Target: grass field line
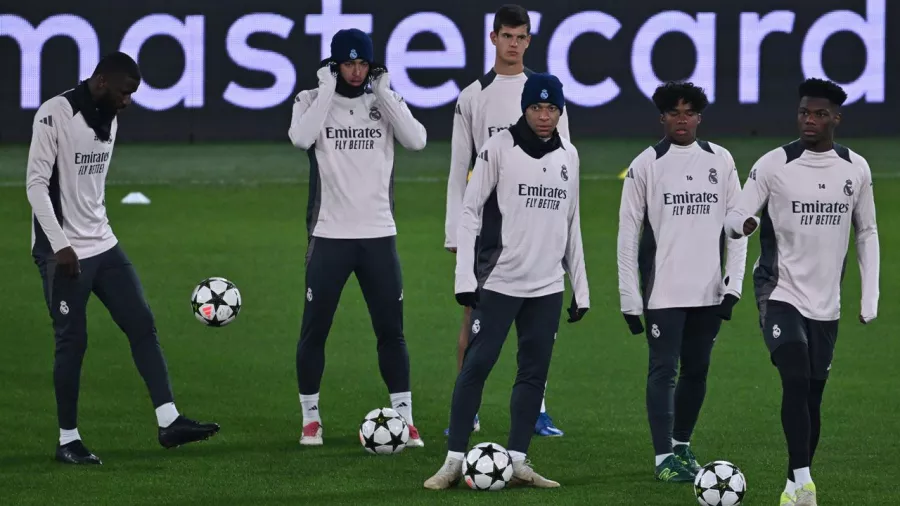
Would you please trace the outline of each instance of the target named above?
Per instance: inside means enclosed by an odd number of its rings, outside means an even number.
[[[308,184],[308,180],[304,178],[274,178],[248,179],[233,178],[229,179],[196,179],[184,180],[180,179],[138,180],[110,181],[106,185],[111,187],[124,186],[200,186],[205,185],[228,186],[253,186],[273,184],[291,184],[304,185]],[[446,184],[446,177],[421,176],[398,176],[394,178],[394,183]],[[581,181],[614,181],[619,180],[618,174],[581,174]],[[873,173],[873,179],[900,179],[900,172],[884,172],[882,173]],[[24,181],[0,181],[0,186],[9,188],[24,187]]]

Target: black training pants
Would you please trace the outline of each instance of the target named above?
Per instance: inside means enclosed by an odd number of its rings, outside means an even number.
[[[507,445],[507,450],[527,453],[543,398],[552,352],[558,329],[563,300],[562,292],[534,298],[517,298],[484,289],[480,295],[480,301],[471,316],[472,328],[461,371],[457,378],[452,398],[448,446],[450,451],[466,452],[473,426],[472,421],[480,407],[484,385],[490,372],[497,361],[511,326],[515,321],[518,337],[517,372],[510,403],[511,426]]]
[[[166,362],[160,347],[152,313],[135,270],[122,249],[117,245],[104,253],[80,260],[81,272],[77,277],[69,277],[59,269],[53,256],[35,256],[35,262],[42,277],[44,294],[53,324],[56,343],[54,366],[54,381],[60,429],[77,429],[77,405],[82,364],[87,345],[87,306],[90,295],[94,293],[106,307],[115,322],[129,339],[133,359],[149,391],[154,408],[173,401],[173,397]]]
[[[689,442],[700,413],[706,392],[706,382],[714,342],[721,326],[721,318],[716,314],[717,306],[710,307],[654,309],[646,311],[646,333],[649,349],[649,368],[646,395],[646,402],[652,441],[656,455],[672,453],[672,439]]]
[[[355,273],[367,304],[376,338],[380,372],[390,393],[410,392],[410,370],[408,353],[403,331],[403,295],[401,270],[395,236],[369,239],[332,239],[313,237],[308,247],[306,265],[306,290],[301,332],[297,350],[296,362],[299,392],[303,395],[311,395],[319,392],[325,365],[325,343],[330,330],[342,291],[351,273]]]

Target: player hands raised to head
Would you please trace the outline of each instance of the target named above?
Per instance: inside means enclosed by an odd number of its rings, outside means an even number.
[[[539,413],[563,302],[564,274],[568,272],[573,288],[569,322],[580,321],[589,307],[589,292],[584,261],[579,213],[579,157],[574,145],[559,135],[557,125],[565,104],[561,82],[550,74],[531,74],[523,87],[520,104],[523,115],[513,126],[489,139],[480,151],[467,189],[459,225],[455,289],[456,299],[461,305],[472,308],[472,335],[452,397],[448,455],[442,468],[424,484],[429,489],[451,488],[461,477],[464,456],[472,429],[471,421],[480,406],[484,384],[500,353],[513,322],[518,334],[518,371],[512,393],[510,409],[511,423],[507,448],[513,461],[513,480],[545,488],[560,485],[535,473],[525,460]]]
[[[692,481],[700,468],[690,446],[691,436],[703,404],[712,349],[722,321],[730,319],[733,307],[740,297],[745,268],[747,241],[743,239],[730,239],[724,244],[723,227],[727,211],[735,206],[741,187],[732,154],[722,147],[697,138],[697,130],[708,101],[704,91],[690,83],[669,82],[658,87],[653,96],[665,133],[665,138],[636,157],[627,171],[621,198],[618,238],[618,272],[621,309],[632,334],[645,331],[639,315],[644,314],[650,359],[646,393],[648,416],[654,450],[657,480],[669,482]],[[722,264],[726,249],[728,263]]]
[[[508,128],[522,116],[520,101],[524,84],[532,71],[524,66],[523,59],[531,40],[529,15],[527,10],[517,5],[503,5],[496,13],[490,38],[496,49],[495,62],[492,70],[468,86],[460,93],[455,110],[451,146],[451,165],[449,174],[445,224],[445,248],[453,253],[457,252],[457,231],[463,203],[463,197],[471,167],[475,162],[475,154],[490,137]],[[461,369],[464,354],[469,341],[471,308],[465,307],[458,340],[457,365]],[[546,411],[546,404],[542,402],[541,413],[535,425],[535,433],[541,436],[562,436],[563,432],[556,427]],[[569,139],[568,115],[563,110],[557,127],[562,138]],[[481,428],[477,413],[474,419],[474,428],[476,432]]]
[[[149,391],[157,415],[159,443],[167,448],[206,439],[218,432],[219,426],[213,423],[199,423],[180,415],[175,406],[166,363],[157,336],[154,319],[136,272],[109,225],[105,207],[105,182],[117,133],[117,113],[131,103],[131,97],[142,81],[137,62],[123,52],[106,55],[98,64],[91,77],[74,88],[43,103],[35,116],[27,169],[27,195],[33,211],[32,253],[42,279],[45,299],[52,319],[55,337],[54,381],[60,436],[55,459],[69,464],[101,464],[100,460],[83,445],[77,426],[77,405],[82,364],[87,344],[87,303],[92,292],[99,298],[130,342],[133,359]]]
[[[816,489],[810,475],[810,467],[819,439],[822,396],[831,368],[840,315],[840,284],[843,276],[851,224],[854,228],[862,291],[860,321],[865,325],[876,318],[879,298],[879,243],[870,167],[864,157],[834,141],[834,131],[841,121],[840,107],[848,97],[841,87],[830,81],[809,78],[799,86],[798,128],[801,138],[764,154],[752,168],[737,205],[728,215],[726,230],[731,237],[750,236],[759,226],[760,256],[752,273],[762,332],[773,363],[779,371],[783,388],[781,417],[789,454],[788,482],[781,498],[781,505],[816,505]]]
[[[373,62],[373,45],[368,35],[356,28],[337,32],[331,41],[331,57],[325,60],[318,71],[318,88],[300,92],[295,99],[289,136],[294,146],[308,151],[310,162],[310,179],[307,224],[309,241],[306,259],[306,290],[301,332],[297,350],[296,362],[303,421],[301,445],[321,445],[323,433],[319,407],[319,391],[325,363],[325,344],[342,291],[351,273],[355,273],[367,304],[376,336],[380,371],[389,391],[392,406],[409,424],[409,447],[421,447],[423,443],[413,423],[409,360],[403,329],[403,290],[400,264],[396,246],[396,228],[393,216],[394,139],[409,150],[422,150],[426,144],[426,130],[413,116],[402,98],[390,88],[389,74],[384,66]]]

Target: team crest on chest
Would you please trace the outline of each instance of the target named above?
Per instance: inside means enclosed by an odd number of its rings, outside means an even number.
[[[847,196],[852,196],[853,194],[852,180],[848,179],[843,189],[844,194]]]
[[[717,171],[714,167],[709,170],[709,174],[708,179],[711,184],[717,184],[718,182],[718,178]]]
[[[379,110],[376,106],[372,106],[370,109],[369,114],[369,118],[373,121],[379,121],[383,118]]]
[[[562,165],[560,174],[563,181],[568,181],[569,177],[568,176],[567,167],[564,165]]]

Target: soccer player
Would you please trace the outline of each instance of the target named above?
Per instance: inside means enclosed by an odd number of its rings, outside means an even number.
[[[379,367],[389,392],[392,406],[409,424],[409,447],[420,447],[424,445],[413,423],[409,360],[403,329],[403,290],[393,211],[394,140],[409,150],[422,150],[426,144],[426,130],[413,116],[402,98],[391,89],[388,70],[373,61],[373,46],[368,34],[356,29],[340,30],[331,41],[331,57],[325,60],[317,73],[319,85],[316,89],[301,91],[295,99],[289,136],[294,146],[306,150],[310,161],[310,181],[307,213],[308,245],[305,274],[307,287],[296,361],[303,424],[301,445],[321,445],[323,431],[319,408],[319,392],[325,364],[325,345],[343,288],[351,273],[355,273],[367,303],[377,341]]]
[[[788,480],[781,498],[781,505],[807,506],[816,504],[816,489],[810,474],[810,467],[819,441],[822,397],[831,368],[840,317],[840,287],[844,272],[851,224],[854,228],[858,262],[861,275],[861,324],[868,324],[876,318],[879,298],[880,257],[871,171],[866,159],[848,148],[834,142],[834,131],[841,122],[841,107],[848,96],[838,84],[820,79],[808,79],[799,86],[798,139],[763,155],[752,168],[736,207],[727,214],[726,231],[732,237],[749,236],[759,227],[760,255],[753,272],[754,289],[760,316],[760,326],[773,363],[777,367],[783,387],[781,417],[789,454]]]
[[[561,82],[553,75],[535,73],[528,77],[520,97],[522,116],[513,126],[489,139],[479,153],[466,194],[459,226],[455,287],[457,303],[472,308],[472,334],[452,397],[448,455],[442,468],[423,485],[430,489],[446,489],[456,484],[462,476],[464,455],[472,429],[471,421],[480,406],[484,384],[500,353],[513,322],[518,334],[518,371],[510,402],[511,424],[507,448],[513,462],[513,480],[543,488],[559,487],[558,483],[538,475],[525,460],[542,399],[563,302],[564,274],[568,272],[573,288],[568,322],[580,321],[589,308],[589,290],[584,261],[579,214],[579,157],[574,145],[560,136],[557,127],[565,102]],[[479,244],[476,252],[476,235],[480,232]]]
[[[445,225],[445,249],[457,254],[457,231],[463,204],[463,197],[471,167],[475,162],[475,154],[490,137],[508,128],[521,117],[520,99],[525,81],[533,72],[524,66],[523,59],[531,39],[529,14],[521,5],[503,5],[496,13],[490,38],[496,49],[495,63],[492,70],[465,88],[458,97],[455,111],[451,144],[451,164],[448,182]],[[457,365],[461,370],[464,354],[469,341],[471,308],[465,307],[458,340],[457,353]],[[546,403],[542,401],[541,413],[535,425],[535,433],[541,436],[562,436],[563,432],[557,428],[546,411]],[[568,115],[563,110],[558,126],[559,133],[564,139],[569,139]],[[477,413],[474,419],[474,431],[481,430]]]
[[[649,368],[646,392],[646,404],[655,457],[655,473],[658,480],[668,482],[692,481],[700,468],[690,446],[690,440],[704,400],[712,349],[722,321],[730,319],[733,307],[740,297],[746,258],[747,239],[725,239],[723,228],[727,211],[735,206],[740,189],[739,177],[731,153],[722,147],[697,138],[697,130],[708,101],[704,91],[690,83],[671,82],[658,86],[652,98],[659,112],[665,135],[659,143],[644,150],[630,165],[624,182],[620,207],[618,239],[618,272],[621,309],[632,334],[645,332],[639,315],[644,314],[649,355]],[[722,271],[726,249],[727,260]]]
[[[55,333],[54,383],[60,432],[56,460],[70,464],[101,464],[101,460],[83,445],[77,426],[77,405],[82,364],[87,345],[87,305],[90,294],[96,294],[130,342],[133,359],[149,391],[157,416],[159,444],[167,448],[207,439],[218,432],[219,426],[213,423],[199,423],[180,415],[175,405],[165,360],[159,343],[152,313],[135,270],[110,227],[105,208],[105,182],[117,133],[117,113],[131,103],[131,96],[141,83],[141,73],[135,61],[123,52],[106,55],[98,64],[92,76],[74,88],[43,103],[35,115],[26,176],[27,196],[33,210],[32,237],[32,254],[43,281],[43,291]]]

